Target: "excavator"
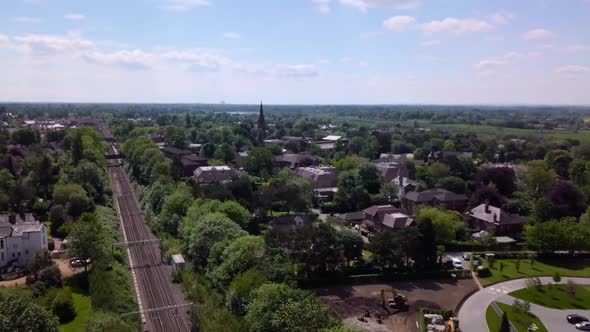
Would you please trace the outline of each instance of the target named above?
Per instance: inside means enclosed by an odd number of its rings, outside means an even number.
[[[381,289],[382,306],[385,308],[390,307],[388,308],[405,309],[407,306],[407,299],[406,295],[400,294],[393,288],[389,289]],[[391,294],[393,298],[386,299],[384,294]]]

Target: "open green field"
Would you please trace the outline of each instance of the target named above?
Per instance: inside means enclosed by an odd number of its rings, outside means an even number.
[[[64,332],[75,332],[84,330],[84,324],[87,319],[90,315],[92,310],[91,305],[91,299],[89,295],[82,289],[76,285],[74,279],[70,278],[66,278],[64,281],[64,288],[69,288],[72,293],[73,302],[76,312],[76,317],[71,321],[65,324],[60,325],[59,328]]]
[[[547,332],[547,330],[538,317],[531,313],[518,312],[514,311],[511,305],[497,302],[498,307],[504,312],[505,312],[509,320],[519,332],[527,332],[530,325],[535,324],[538,328],[535,332]],[[490,304],[486,311],[486,321],[490,331],[499,331],[501,323],[501,318],[494,310]]]
[[[558,285],[543,285],[539,287],[527,288],[521,289],[510,293],[511,296],[539,305],[550,308],[561,309],[590,309],[590,286],[586,285],[577,285],[573,286],[574,294],[572,297],[568,291],[568,285],[564,284],[560,284]]]
[[[496,259],[492,267],[490,267],[491,276],[479,279],[483,286],[486,286],[495,283],[512,279],[523,278],[535,276],[552,276],[557,272],[563,277],[571,276],[572,277],[586,277],[590,276],[590,259],[576,259],[544,260],[536,261],[531,265],[530,259],[520,259],[520,269],[516,269],[517,259]]]
[[[428,124],[424,123],[425,127],[442,129],[457,133],[475,132],[479,137],[486,138],[508,135],[516,135],[520,137],[541,136],[547,139],[555,141],[562,141],[568,139],[577,139],[581,141],[590,141],[590,131],[581,130],[577,132],[570,131],[544,130],[509,128],[481,125],[457,124]]]

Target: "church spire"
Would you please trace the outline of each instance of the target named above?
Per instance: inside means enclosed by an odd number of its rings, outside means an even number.
[[[266,124],[265,122],[263,109],[262,100],[260,104],[258,123],[257,122],[258,128],[258,129],[265,130],[266,128]]]

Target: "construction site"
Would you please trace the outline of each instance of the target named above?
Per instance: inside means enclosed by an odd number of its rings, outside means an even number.
[[[461,300],[467,295],[474,291],[477,287],[471,279],[458,280],[398,282],[387,284],[355,285],[346,285],[316,289],[315,293],[328,305],[333,315],[344,321],[345,325],[373,332],[403,331],[420,332],[419,315],[421,309],[448,310],[455,311]],[[443,325],[450,326],[446,320]]]

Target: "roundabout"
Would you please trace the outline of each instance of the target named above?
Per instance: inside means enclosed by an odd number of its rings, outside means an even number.
[[[458,313],[461,324],[461,330],[467,332],[474,332],[489,331],[485,316],[487,308],[494,302],[504,303],[509,305],[513,304],[515,298],[508,294],[519,289],[527,288],[527,278],[523,279],[515,279],[495,284],[481,289],[469,297],[462,305]],[[575,327],[566,321],[567,314],[578,314],[583,316],[590,317],[590,310],[582,309],[554,309],[545,307],[532,303],[530,312],[538,317],[545,326],[548,331],[577,331]],[[590,278],[574,277],[563,277],[560,282],[555,283],[551,277],[539,277],[542,284],[546,285],[550,283],[559,284],[567,284],[569,279],[578,285],[590,285]]]

